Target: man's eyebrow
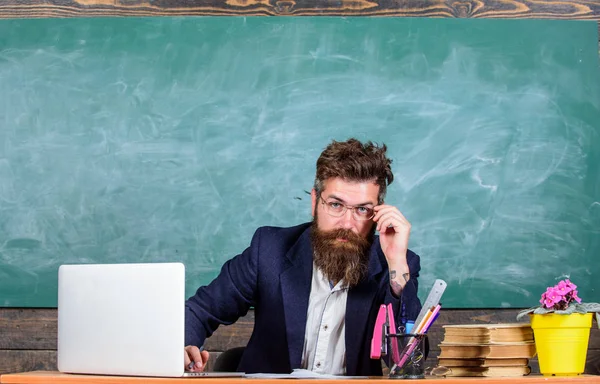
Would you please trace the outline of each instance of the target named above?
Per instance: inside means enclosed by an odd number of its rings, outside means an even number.
[[[330,199],[334,199],[344,204],[346,204],[346,201],[343,199],[335,195],[331,195],[327,198]],[[357,204],[350,205],[352,206],[361,207],[359,206],[374,205],[372,206],[377,205],[374,203],[369,201],[370,202],[366,202]]]

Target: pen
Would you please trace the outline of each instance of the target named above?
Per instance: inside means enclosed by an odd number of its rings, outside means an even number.
[[[192,360],[188,366],[188,370],[192,370],[195,364],[195,361]],[[200,353],[201,352],[204,350],[204,346],[200,346],[199,349]]]

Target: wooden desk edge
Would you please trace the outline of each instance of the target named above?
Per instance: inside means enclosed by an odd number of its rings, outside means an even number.
[[[229,378],[203,377],[193,378],[189,377],[183,378],[143,377],[92,375],[68,374],[52,371],[35,371],[29,372],[0,375],[0,384],[29,384],[50,383],[59,384],[63,383],[70,384],[76,382],[90,384],[122,384],[146,382],[165,384],[181,383],[181,380],[200,380],[205,384],[222,384],[257,383],[266,381],[270,384],[330,384],[338,381],[329,379],[265,379],[233,377]],[[539,375],[530,375],[521,377],[498,377],[492,378],[458,377],[449,378],[437,377],[428,377],[424,379],[430,384],[437,382],[445,384],[456,384],[468,381],[483,381],[487,384],[503,384],[521,382],[529,384],[542,383],[550,384],[569,383],[587,383],[600,384],[600,376],[592,375],[586,375],[566,377],[546,377]],[[366,379],[345,379],[353,384],[373,384],[382,380],[387,380],[387,377],[375,377]]]

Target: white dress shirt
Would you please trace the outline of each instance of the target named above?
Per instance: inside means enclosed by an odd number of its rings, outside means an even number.
[[[321,373],[340,375],[344,375],[346,371],[345,326],[345,320],[346,304],[348,289],[343,280],[339,282],[333,287],[329,281],[313,263],[313,270],[305,333],[305,339],[302,357],[302,368]]]

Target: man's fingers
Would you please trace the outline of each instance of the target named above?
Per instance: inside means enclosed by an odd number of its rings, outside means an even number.
[[[387,227],[410,226],[410,224],[399,212],[395,211],[391,211],[384,214],[378,218],[377,223],[377,230],[381,231],[385,231]]]
[[[205,368],[209,358],[209,353],[210,352],[202,350],[204,351],[199,352],[198,356],[195,360],[194,358],[195,365],[193,366],[193,370],[196,371],[204,371]]]
[[[386,216],[381,217],[377,223],[377,230],[381,232],[385,232],[390,227],[394,227],[394,226],[398,221],[398,219],[388,215]]]
[[[209,357],[209,352],[203,350],[201,353],[202,365],[203,369],[205,367],[208,361]]]
[[[397,228],[402,227],[410,228],[411,224],[406,220],[402,217],[398,215],[386,215],[382,217],[377,221],[377,225],[376,227],[378,231],[385,231],[389,227],[393,227]]]
[[[398,216],[400,220],[408,222],[408,221],[404,216],[396,207],[392,206],[383,205],[381,206],[377,206],[373,209],[377,212],[373,218],[374,221],[377,222],[384,216],[388,214],[393,214]]]
[[[400,211],[396,209],[392,208],[393,209],[389,209],[383,210],[379,212],[374,216],[373,220],[376,221],[380,220],[383,217],[388,215],[392,215],[398,217],[399,220],[403,221],[408,222],[408,221]]]
[[[378,229],[379,231],[384,233],[388,231],[388,230],[397,232],[401,230],[401,228],[409,228],[408,224],[395,217],[386,217],[381,220],[378,224]]]
[[[386,232],[388,228],[389,227],[393,227],[393,224],[391,219],[389,218],[381,220],[378,223],[378,231],[381,232]]]
[[[188,353],[188,355],[191,360],[192,361],[196,362],[197,361],[201,361],[201,353],[198,347],[194,346],[189,346],[185,348]]]
[[[184,348],[184,366],[186,369],[187,370],[191,362],[191,360],[189,356],[188,355],[187,351]]]
[[[197,346],[186,346],[185,349],[186,355],[185,364],[185,368],[189,370],[196,371],[200,371],[204,369],[205,363],[202,354]],[[206,360],[208,360],[208,352],[204,351],[206,355]]]

